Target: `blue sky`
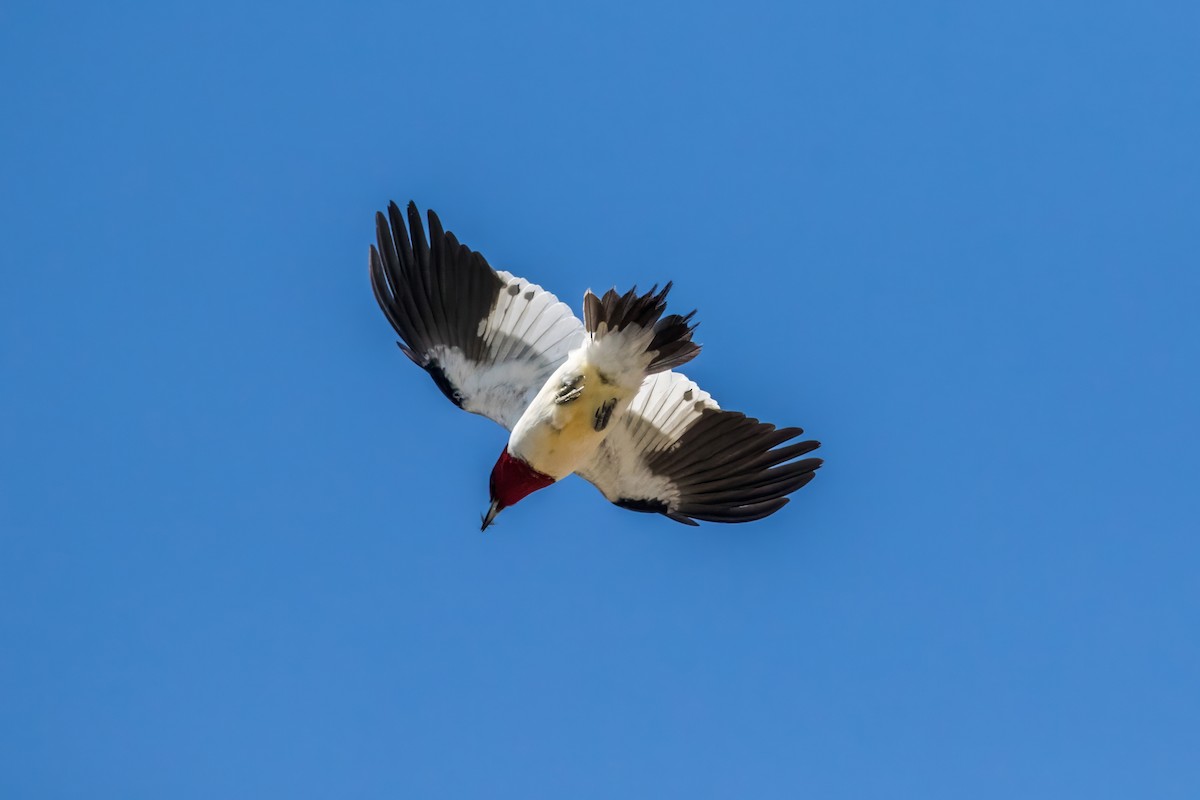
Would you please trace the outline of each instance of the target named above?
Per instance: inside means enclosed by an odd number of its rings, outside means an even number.
[[[17,798],[457,797],[1190,798],[1200,793],[1200,616],[1197,475],[1200,252],[1200,13],[1194,3],[1004,3],[440,4],[21,3],[0,9],[0,255],[0,795]],[[480,536],[488,473],[506,434],[457,410],[400,354],[368,288],[366,258],[375,209],[413,197],[498,266],[534,279],[576,307],[584,289],[675,280],[674,309],[697,308],[704,353],[686,371],[727,407],[805,429],[824,442],[825,469],[779,514],[755,525],[690,528],[613,507],[577,478],[531,497]]]

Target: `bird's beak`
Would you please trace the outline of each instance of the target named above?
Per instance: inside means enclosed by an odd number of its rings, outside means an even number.
[[[487,512],[483,517],[481,531],[485,531],[494,521],[495,518],[502,509],[502,507],[498,500],[493,500]]]

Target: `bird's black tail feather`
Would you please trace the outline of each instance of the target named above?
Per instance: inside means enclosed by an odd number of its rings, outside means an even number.
[[[659,292],[656,285],[646,294],[638,295],[635,287],[620,296],[613,288],[599,298],[589,290],[585,293],[583,310],[586,330],[596,338],[634,326],[653,333],[646,348],[653,356],[645,374],[661,372],[677,367],[689,361],[699,353],[701,347],[690,339],[695,327],[691,321],[696,312],[680,315],[675,314],[663,316],[666,309],[666,297],[672,285],[669,281]]]

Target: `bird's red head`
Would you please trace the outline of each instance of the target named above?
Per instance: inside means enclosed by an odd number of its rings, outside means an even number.
[[[531,493],[554,483],[554,479],[536,470],[524,460],[510,454],[506,447],[498,459],[492,471],[489,485],[491,506],[483,521],[483,529],[487,528],[500,511],[515,504]]]

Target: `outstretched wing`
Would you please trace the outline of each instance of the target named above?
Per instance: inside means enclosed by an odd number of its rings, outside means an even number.
[[[411,201],[407,209],[408,224],[395,202],[376,217],[378,247],[370,248],[370,277],[376,300],[402,341],[397,344],[409,358],[429,373],[438,387],[457,407],[488,417],[511,430],[533,396],[584,337],[582,324],[565,304],[539,286],[490,267],[483,255],[458,242],[453,234],[444,231],[435,212],[428,211],[429,239],[427,243],[417,207]]]
[[[820,447],[817,441],[792,442],[804,432],[799,428],[778,428],[736,412],[721,410],[711,396],[682,374],[669,371],[647,377],[625,415],[606,438],[590,463],[576,473],[595,485],[613,504],[636,511],[661,513],[683,524],[696,525],[698,520],[729,523],[753,521],[771,515],[789,502],[787,496],[809,482],[822,462],[817,458],[798,458]]]

